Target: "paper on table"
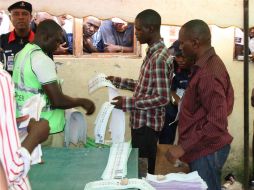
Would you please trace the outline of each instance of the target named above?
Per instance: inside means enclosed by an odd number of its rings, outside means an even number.
[[[47,104],[46,103],[42,96],[39,94],[33,96],[25,102],[21,109],[21,114],[24,115],[29,115],[29,119],[19,124],[19,136],[22,143],[28,134],[27,133],[27,127],[29,122],[31,118],[33,118],[37,121],[39,121],[41,112],[43,107]],[[42,154],[41,145],[39,144],[33,151],[31,155],[31,164],[36,164],[41,162],[41,158]]]
[[[111,179],[115,178],[120,179],[124,178],[127,174],[127,164],[129,156],[131,151],[131,147],[130,142],[127,142],[123,143],[113,143],[110,149],[110,153],[108,159],[107,165],[101,177],[103,179]]]
[[[148,183],[144,180],[140,179],[132,178],[133,179],[123,179],[121,180],[119,179],[103,180],[91,182],[87,184],[86,185],[84,189],[85,190],[113,190],[128,189],[133,188],[143,190],[155,190],[155,188],[153,187]],[[121,182],[125,180],[127,181],[127,185]]]
[[[108,87],[117,88],[110,82],[112,81],[106,80],[107,75],[103,74],[104,73],[100,73],[96,75],[96,76],[89,80],[88,85],[88,91],[90,94],[96,90],[101,87]]]

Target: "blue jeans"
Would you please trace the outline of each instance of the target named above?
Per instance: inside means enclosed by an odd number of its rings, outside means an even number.
[[[207,184],[208,188],[208,190],[221,190],[221,171],[224,164],[227,159],[230,149],[230,145],[225,145],[224,147],[213,153],[195,160],[189,164],[190,166],[191,171],[197,171],[198,173],[201,177]]]

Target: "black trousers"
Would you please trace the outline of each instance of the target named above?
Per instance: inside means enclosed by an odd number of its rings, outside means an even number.
[[[157,147],[157,143],[159,135],[159,132],[154,131],[152,128],[145,126],[138,129],[131,129],[132,145],[133,148],[138,148],[139,150],[139,157],[142,158],[147,158],[148,160],[148,173],[153,174],[154,174],[155,168],[156,159]]]

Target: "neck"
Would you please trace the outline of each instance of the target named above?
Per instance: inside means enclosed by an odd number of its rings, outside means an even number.
[[[18,37],[24,38],[28,36],[30,31],[31,30],[24,30],[26,29],[18,30],[15,29],[15,33],[16,33]]]
[[[150,46],[154,44],[154,43],[159,41],[161,38],[160,33],[155,33],[157,34],[152,34],[152,38],[151,39],[147,44]]]
[[[211,48],[211,45],[206,45],[201,48],[199,49],[201,50],[197,53],[196,60],[197,60],[205,53]]]

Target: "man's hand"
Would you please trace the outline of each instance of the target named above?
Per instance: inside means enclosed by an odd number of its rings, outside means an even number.
[[[252,90],[251,100],[251,104],[254,108],[254,87]]]
[[[90,114],[94,113],[95,109],[95,105],[91,100],[87,99],[83,99],[81,106],[87,111],[86,114],[87,115],[92,115]]]
[[[116,52],[121,52],[121,46],[112,44],[105,44],[106,46],[104,49],[105,52],[113,53]]]
[[[118,96],[114,98],[113,99],[111,102],[112,105],[115,105],[115,108],[120,109],[122,109],[123,97],[122,96]]]
[[[48,121],[46,120],[35,121],[35,119],[31,118],[27,129],[28,135],[22,143],[22,146],[28,150],[30,154],[31,154],[35,147],[39,144],[43,142],[48,139],[50,129]]]
[[[68,47],[63,47],[66,46],[66,42],[65,42],[61,44],[60,44],[57,49],[54,53],[55,54],[67,54],[68,52]]]
[[[113,84],[114,77],[115,76],[108,76],[107,75],[106,80],[110,80]]]
[[[47,120],[42,119],[38,121],[37,121],[33,118],[31,118],[29,123],[28,125],[27,132],[28,130],[28,135],[30,135],[36,138],[37,140],[38,138],[38,143],[41,143],[45,141],[46,140],[47,140],[49,133],[50,129],[49,124]]]
[[[185,152],[183,148],[179,145],[173,145],[172,147],[171,145],[167,152],[165,156],[166,156],[167,160],[173,163],[174,163],[176,159],[178,159],[183,156]]]

